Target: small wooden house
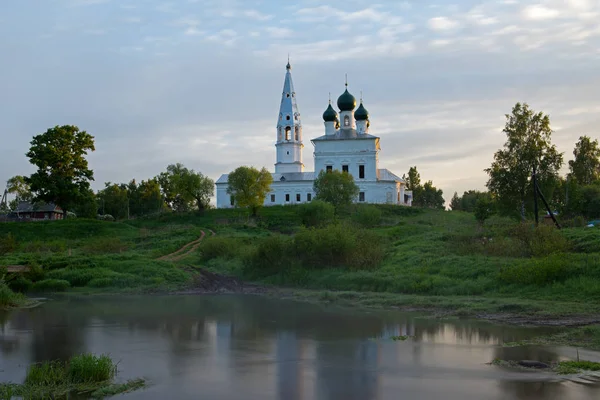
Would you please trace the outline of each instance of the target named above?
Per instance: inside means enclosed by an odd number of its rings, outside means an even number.
[[[17,208],[12,212],[12,217],[23,220],[59,220],[64,218],[64,212],[60,207],[52,203],[45,203],[33,204],[29,202],[20,202]]]

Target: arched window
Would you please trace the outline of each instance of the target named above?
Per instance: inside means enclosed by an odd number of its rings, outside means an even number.
[[[348,115],[347,115],[345,116],[344,117],[344,126],[347,127],[350,125],[350,119]]]
[[[299,141],[299,129],[297,125],[295,128],[295,140],[298,141]]]
[[[286,115],[286,120],[290,120],[290,116],[288,115]]]
[[[286,127],[285,130],[285,140],[287,141],[291,140],[291,129],[290,127]]]

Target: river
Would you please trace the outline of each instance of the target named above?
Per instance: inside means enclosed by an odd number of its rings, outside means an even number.
[[[29,363],[53,359],[64,359],[81,352],[107,353],[119,362],[119,379],[143,377],[150,382],[146,389],[125,395],[124,399],[268,399],[290,400],[311,399],[336,400],[399,399],[528,399],[600,399],[600,387],[557,379],[547,374],[507,371],[499,367],[485,364],[496,358],[519,360],[528,359],[550,361],[575,357],[575,351],[569,348],[526,346],[509,348],[500,346],[505,342],[520,340],[548,332],[548,329],[503,326],[472,320],[437,320],[417,314],[386,311],[361,311],[246,295],[207,295],[203,296],[166,296],[54,299],[37,308],[0,313],[0,381],[22,382]],[[581,357],[600,362],[600,353],[581,351]],[[394,335],[412,335],[411,339],[404,341],[389,340]]]

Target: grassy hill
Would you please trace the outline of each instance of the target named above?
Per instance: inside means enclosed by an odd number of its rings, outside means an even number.
[[[400,305],[415,304],[449,308],[456,312],[517,312],[539,314],[600,314],[600,263],[600,228],[571,228],[558,231],[551,227],[534,228],[532,224],[519,224],[509,219],[494,217],[480,227],[472,214],[387,206],[356,206],[339,213],[337,221],[312,228],[303,228],[301,208],[294,206],[264,208],[257,220],[250,220],[242,210],[210,210],[203,214],[166,214],[153,218],[116,222],[77,219],[62,221],[0,224],[0,266],[29,265],[33,269],[26,274],[10,278],[9,284],[14,290],[34,292],[51,291],[122,291],[139,292],[176,290],[190,285],[199,268],[265,284],[319,290],[318,297],[374,304]],[[202,242],[179,259],[159,260],[164,256],[199,238],[202,230],[208,234]]]

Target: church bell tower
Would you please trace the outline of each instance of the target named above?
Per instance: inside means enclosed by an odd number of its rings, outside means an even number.
[[[279,113],[277,127],[276,145],[277,155],[275,167],[275,173],[304,172],[304,165],[302,159],[302,151],[303,147],[302,138],[302,127],[297,105],[295,92],[291,74],[291,66],[288,60]]]

